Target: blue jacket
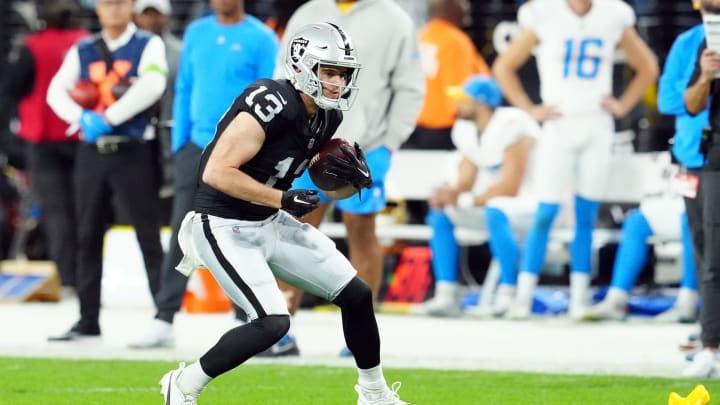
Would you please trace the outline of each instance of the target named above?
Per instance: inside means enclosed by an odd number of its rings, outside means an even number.
[[[684,102],[684,93],[691,78],[696,65],[698,50],[705,38],[705,32],[703,24],[699,24],[682,33],[676,38],[667,57],[659,83],[658,100],[658,108],[661,113],[676,116],[674,142],[672,149],[672,153],[678,161],[689,168],[699,168],[705,164],[704,157],[699,151],[702,130],[708,125],[708,108],[693,117],[687,112]]]
[[[224,113],[249,84],[260,78],[272,78],[278,46],[276,34],[256,18],[246,14],[245,18],[239,23],[231,25],[220,25],[215,15],[200,18],[189,26],[185,33],[178,72],[175,84],[175,95],[173,109],[173,124],[171,141],[172,152],[176,152],[189,140],[201,148],[205,147],[213,138],[217,124]]]

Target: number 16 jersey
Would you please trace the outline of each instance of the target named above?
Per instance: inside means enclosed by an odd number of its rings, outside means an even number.
[[[535,49],[541,89],[541,96],[544,104],[555,106],[564,114],[602,112],[601,103],[603,96],[612,95],[612,75],[615,50],[625,30],[635,25],[635,14],[630,6],[619,0],[596,0],[592,2],[591,10],[582,17],[572,11],[565,0],[533,0],[522,5],[518,12],[518,22],[522,28],[532,30],[540,41]]]
[[[262,184],[284,191],[290,188],[294,179],[302,174],[312,156],[332,137],[342,120],[342,113],[337,110],[320,110],[313,116],[309,116],[298,92],[288,80],[277,80],[261,79],[251,84],[233,103],[218,123],[214,137],[203,152],[198,172],[197,188],[193,210],[197,212],[225,218],[245,220],[262,220],[277,212],[277,209],[230,196],[202,182],[202,175],[208,160],[219,138],[233,119],[243,111],[253,116],[265,131],[265,141],[256,155],[238,169]]]

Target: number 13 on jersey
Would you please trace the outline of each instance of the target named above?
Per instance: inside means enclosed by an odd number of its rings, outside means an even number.
[[[569,39],[565,41],[564,70],[563,78],[568,78],[573,75],[581,79],[592,79],[597,75],[602,61],[601,56],[598,56],[603,45],[602,39],[598,38],[587,38],[579,40]]]

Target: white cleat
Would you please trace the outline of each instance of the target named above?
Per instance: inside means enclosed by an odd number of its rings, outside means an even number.
[[[469,316],[482,319],[489,318],[502,318],[509,310],[511,306],[511,300],[501,301],[496,299],[496,301],[490,304],[484,305],[480,305],[466,309],[464,313]]]
[[[720,373],[718,367],[716,353],[709,350],[700,350],[694,357],[690,365],[682,371],[682,376],[686,377],[701,378],[716,378],[720,377]]]
[[[161,387],[161,393],[165,400],[165,405],[197,405],[197,395],[185,394],[181,391],[178,385],[178,378],[185,367],[185,363],[180,363],[178,368],[170,371],[163,376],[160,382]]]
[[[625,305],[618,305],[603,299],[600,303],[594,305],[589,308],[582,314],[576,318],[583,321],[593,321],[616,320],[624,320],[627,315]],[[572,316],[577,314],[570,314]]]
[[[590,311],[590,307],[582,305],[571,305],[568,310],[567,314],[570,319],[574,321],[578,321],[583,320],[585,315]]]
[[[504,315],[504,318],[510,320],[526,320],[530,318],[531,312],[529,305],[520,305],[516,304],[511,305],[511,306]]]
[[[449,297],[443,296],[435,297],[421,304],[413,306],[410,312],[415,315],[422,315],[438,317],[456,317],[461,316],[462,312],[459,306],[459,301]]]
[[[365,388],[359,385],[355,385],[355,389],[358,394],[358,405],[411,405],[411,404],[400,399],[398,392],[401,387],[401,382],[394,382],[391,388],[387,386],[379,390],[373,390]]]
[[[143,336],[132,342],[127,346],[132,349],[171,348],[175,346],[175,341],[173,333],[172,324],[163,320],[153,319],[148,328]]]
[[[492,318],[493,316],[493,309],[491,305],[485,304],[487,305],[480,305],[472,307],[467,308],[464,312],[465,315],[475,318],[483,319]]]
[[[675,305],[666,311],[659,314],[654,317],[653,321],[660,323],[692,323],[696,321],[697,317],[695,308],[683,308],[679,306]]]

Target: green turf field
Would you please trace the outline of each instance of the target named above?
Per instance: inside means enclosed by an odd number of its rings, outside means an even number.
[[[495,404],[652,405],[667,404],[668,393],[676,391],[685,397],[698,382],[705,384],[711,395],[720,397],[720,381],[697,381],[681,379],[644,378],[620,376],[581,376],[471,371],[386,369],[388,381],[403,381],[402,398],[416,405],[486,405]],[[165,362],[0,358],[0,405],[118,404],[163,404],[157,381],[167,370],[176,367],[175,363]],[[356,395],[352,388],[356,378],[355,369],[317,366],[264,365],[250,364],[242,367],[213,381],[201,397],[200,404],[285,405],[313,405],[356,404]]]

